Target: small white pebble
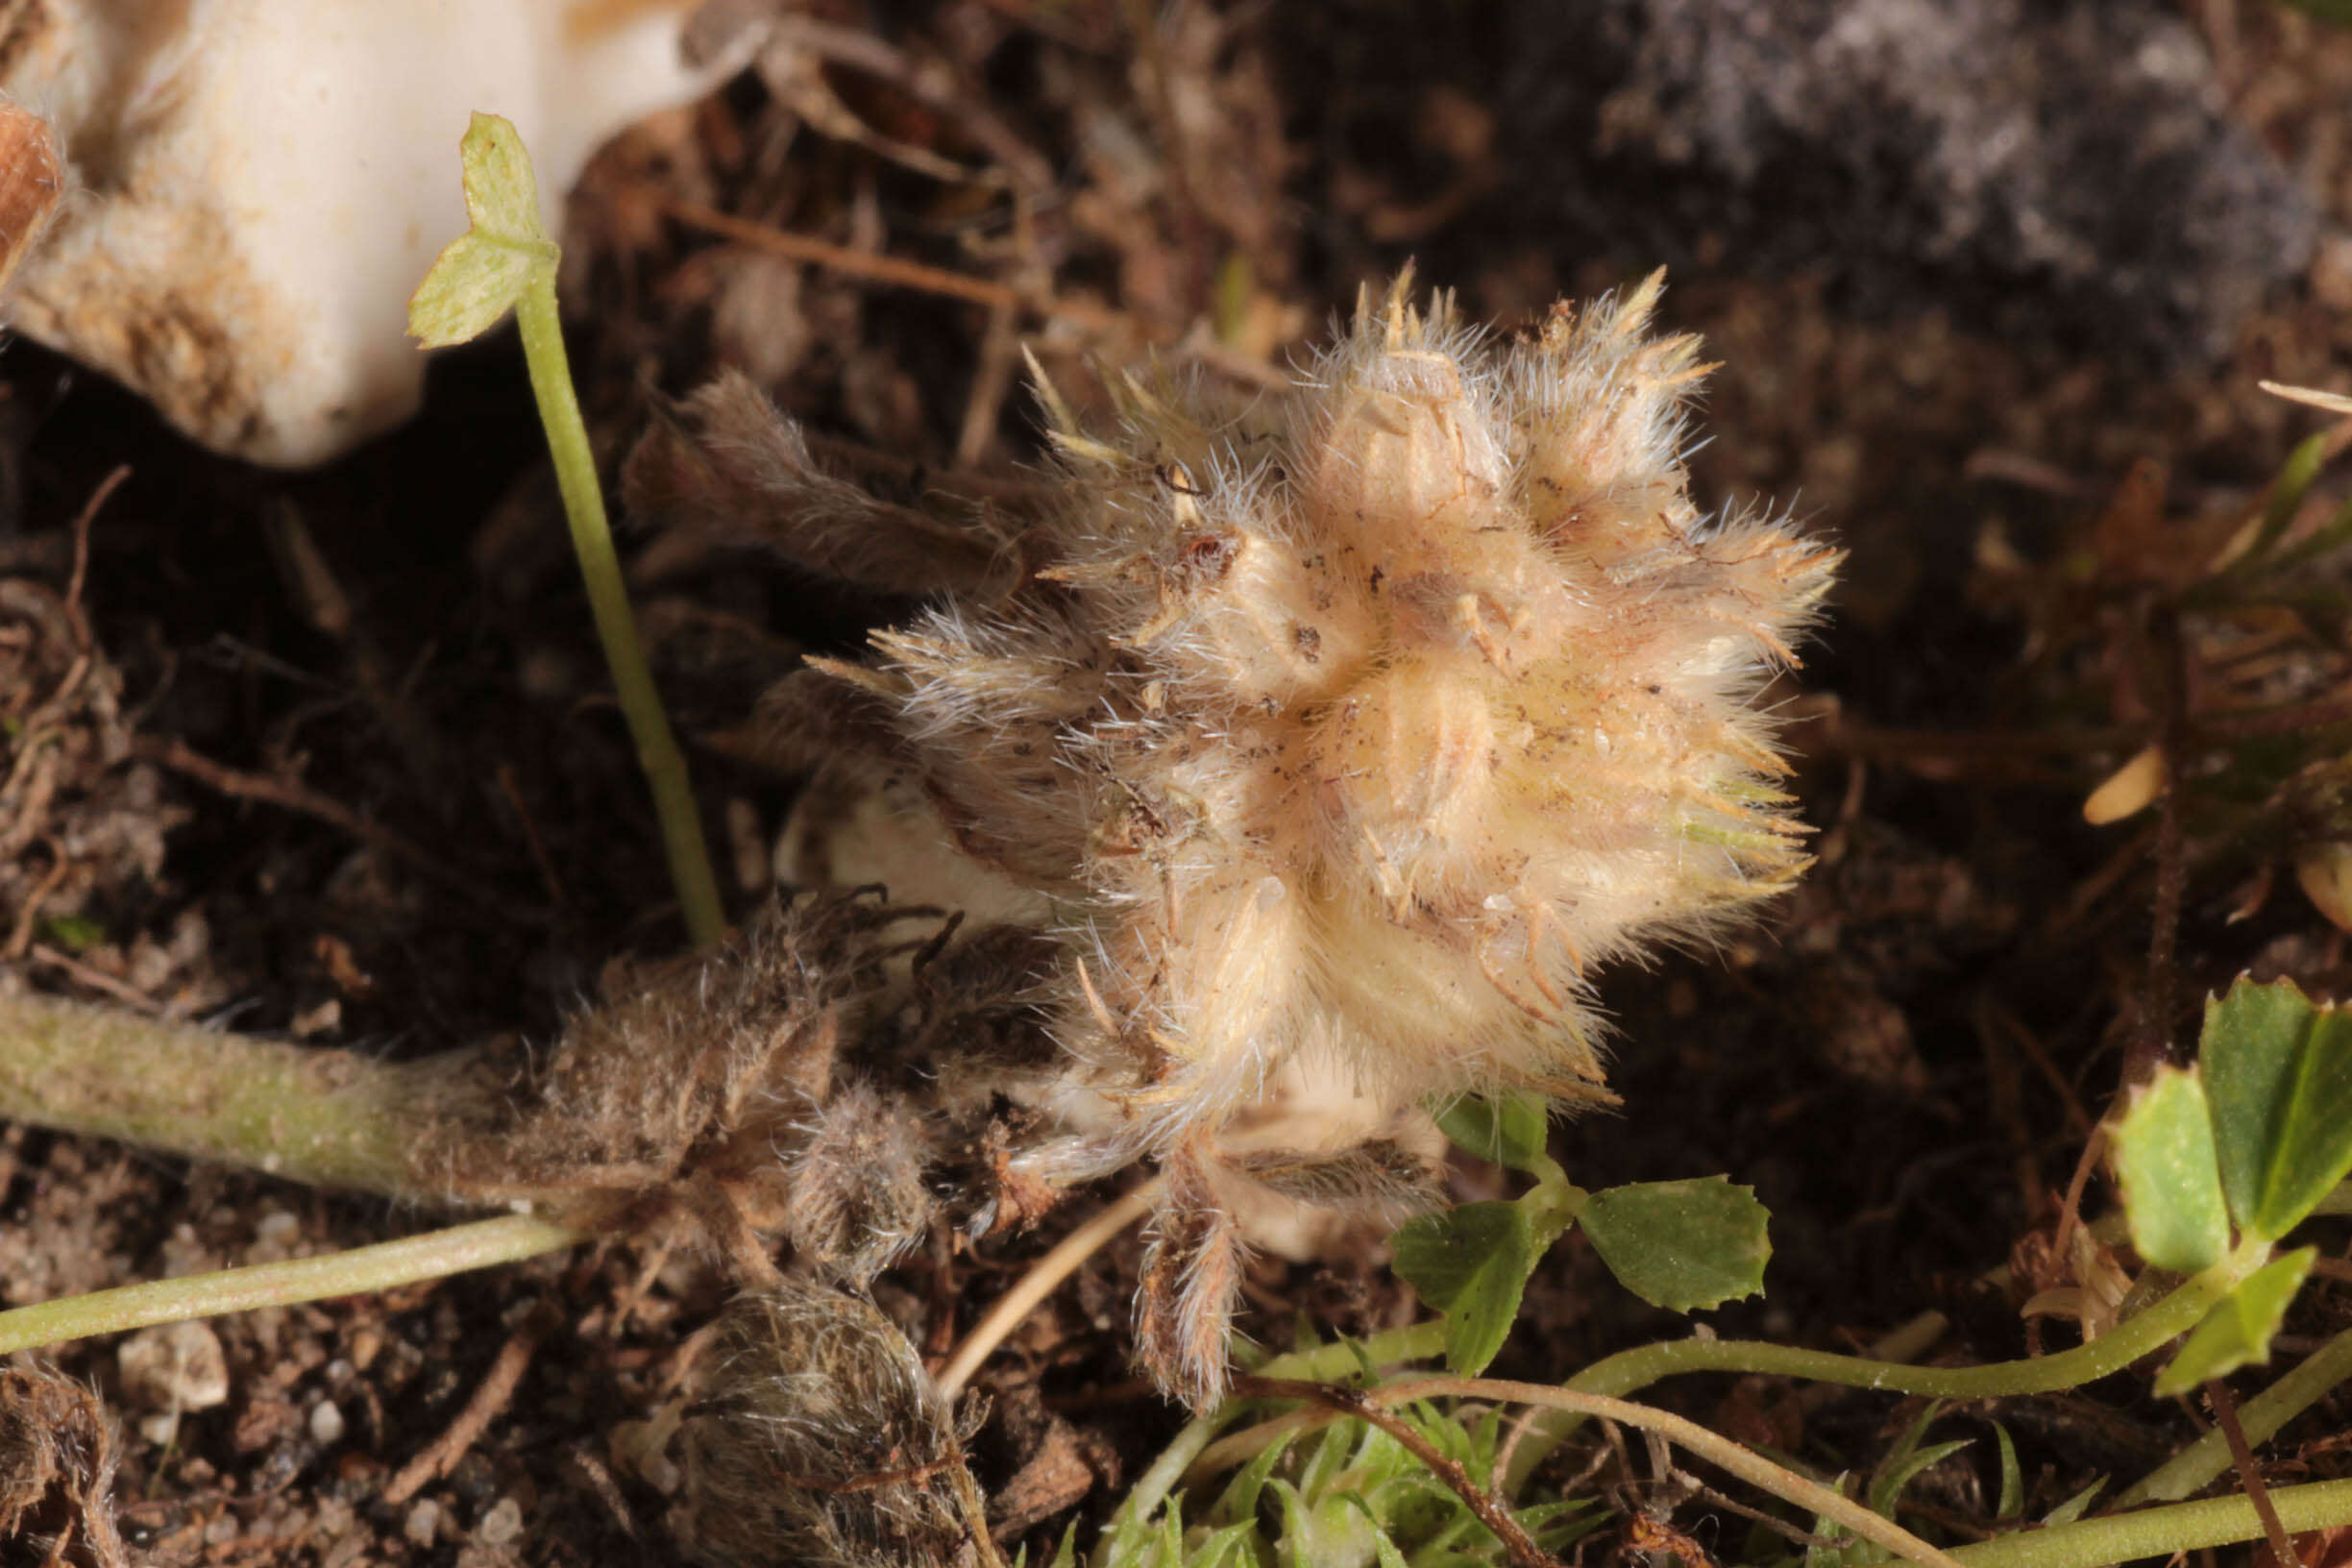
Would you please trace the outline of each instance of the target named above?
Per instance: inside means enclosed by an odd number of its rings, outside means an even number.
[[[312,1408],[308,1419],[308,1430],[313,1440],[323,1446],[331,1445],[341,1440],[346,1429],[345,1420],[338,1407],[332,1400],[323,1400]]]
[[[292,1213],[282,1210],[273,1210],[257,1224],[256,1233],[257,1239],[282,1245],[291,1242],[299,1237],[301,1230],[301,1219]]]
[[[118,1344],[117,1357],[125,1395],[133,1405],[167,1413],[207,1409],[224,1403],[229,1395],[229,1380],[224,1351],[214,1332],[204,1321],[192,1320],[143,1329]]]
[[[404,1523],[403,1533],[409,1542],[421,1548],[429,1548],[432,1545],[440,1518],[441,1509],[438,1503],[429,1498],[418,1501],[410,1509]]]
[[[477,1527],[476,1537],[480,1544],[493,1548],[505,1546],[518,1538],[523,1531],[523,1516],[519,1504],[511,1497],[502,1497],[482,1517]]]

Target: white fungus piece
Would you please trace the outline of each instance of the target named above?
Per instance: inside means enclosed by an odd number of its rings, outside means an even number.
[[[475,109],[502,113],[519,127],[550,193],[566,190],[598,144],[633,119],[696,95],[713,75],[681,60],[677,37],[690,0],[598,8],[568,0],[203,0],[152,5],[50,0],[11,19],[0,88],[50,118],[75,185],[42,245],[20,265],[7,306],[12,327],[126,382],[188,435],[220,452],[277,466],[322,462],[406,417],[418,404],[425,365],[406,334],[406,301],[447,237],[466,228],[456,172],[457,145]]]

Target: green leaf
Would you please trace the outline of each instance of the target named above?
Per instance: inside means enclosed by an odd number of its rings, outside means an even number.
[[[484,235],[515,241],[549,240],[540,211],[534,173],[527,149],[513,124],[502,116],[476,111],[460,146],[465,203],[472,228]]]
[[[2254,536],[2241,559],[2249,565],[2260,565],[2285,534],[2325,463],[2330,437],[2325,431],[2307,438],[2293,450],[2273,480],[2270,496]]]
[[[1260,1535],[1260,1529],[1255,1519],[1229,1526],[1211,1534],[1181,1559],[1162,1554],[1162,1559],[1168,1568],[1220,1568],[1229,1560],[1244,1568],[1251,1568],[1256,1559],[1251,1548]]]
[[[1268,1489],[1277,1502],[1276,1516],[1279,1539],[1292,1550],[1285,1555],[1288,1561],[1296,1553],[1298,1546],[1311,1545],[1313,1539],[1312,1510],[1298,1487],[1278,1478],[1269,1482]],[[1173,1548],[1178,1555],[1165,1559],[1171,1563],[1181,1560],[1181,1540]]]
[[[1289,1446],[1293,1433],[1282,1433],[1238,1472],[1210,1510],[1210,1517],[1227,1519],[1255,1519],[1261,1492]]]
[[[2003,1426],[1992,1422],[1998,1445],[1999,1489],[1994,1517],[1998,1521],[2017,1517],[2021,1511],[2024,1496],[2021,1469],[2014,1441]]]
[[[40,919],[36,929],[42,940],[72,954],[78,955],[105,942],[108,934],[105,924],[84,916],[68,915]]]
[[[2107,1484],[2110,1478],[2102,1474],[2081,1490],[2061,1504],[2045,1516],[2042,1523],[2047,1527],[2074,1522],[2084,1514]]]
[[[1547,1160],[1548,1114],[1541,1098],[1523,1091],[1507,1091],[1490,1095],[1460,1095],[1435,1113],[1436,1123],[1451,1140],[1473,1156],[1514,1169],[1531,1172]]]
[[[1647,1302],[1679,1311],[1715,1307],[1725,1301],[1759,1293],[1770,1252],[1767,1212],[1749,1188],[1734,1186],[1720,1177],[1624,1186],[1592,1193],[1579,1219],[1586,1235],[1619,1282]]]
[[[1866,1506],[1874,1512],[1893,1519],[1896,1503],[1910,1482],[1940,1459],[1970,1445],[1970,1439],[1959,1439],[1923,1447],[1928,1430],[1943,1411],[1943,1401],[1931,1400],[1897,1441],[1872,1476],[1865,1496]]]
[[[461,145],[462,182],[471,229],[445,248],[410,300],[408,331],[429,349],[472,340],[494,326],[514,305],[536,268],[552,267],[560,252],[544,228],[530,160],[514,127],[502,117],[476,112]]]
[[[2242,977],[2219,1001],[2209,1000],[2199,1056],[2222,1181],[2231,1214],[2242,1231],[2261,1239],[2275,1239],[2295,1226],[2352,1168],[2352,1018],[2332,1007],[2317,1008],[2289,980],[2261,986]]]
[[[1473,1376],[1483,1370],[1500,1349],[1517,1313],[1525,1283],[1539,1254],[1531,1224],[1519,1204],[1488,1201],[1414,1218],[1397,1232],[1391,1241],[1395,1271],[1444,1315],[1448,1365],[1458,1374]]]
[[[2112,1133],[2116,1165],[2135,1248],[2149,1264],[2183,1273],[2197,1273],[2218,1262],[2228,1247],[2228,1223],[2211,1117],[2197,1070],[2164,1066],[2152,1083],[2138,1090]]]
[[[512,307],[535,265],[530,255],[508,243],[469,233],[447,245],[409,301],[408,332],[429,350],[470,341],[496,325]]]
[[[2316,1248],[2307,1247],[2280,1258],[2252,1274],[2213,1308],[2187,1339],[2177,1357],[2156,1379],[2154,1388],[2159,1395],[2180,1394],[2244,1365],[2267,1360],[2270,1341],[2282,1323],[2288,1306],[2308,1274],[2316,1256]]]

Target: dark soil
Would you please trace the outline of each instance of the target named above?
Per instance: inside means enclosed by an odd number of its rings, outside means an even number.
[[[1647,0],[1507,6],[1475,37],[1453,8],[1409,0],[1271,8],[943,0],[836,15],[949,86],[930,94],[838,61],[826,78],[870,136],[828,135],[796,113],[787,73],[757,71],[608,147],[570,203],[566,284],[582,401],[614,462],[668,400],[738,364],[823,436],[942,471],[1017,480],[1038,444],[1009,331],[1032,332],[1056,376],[1213,329],[1221,355],[1277,365],[1335,309],[1409,260],[1502,330],[1671,261],[1666,325],[1703,333],[1715,359],[1697,474],[1712,504],[1776,497],[1852,551],[1833,620],[1786,696],[1822,866],[1765,932],[1609,981],[1624,1112],[1561,1130],[1554,1144],[1583,1186],[1728,1171],[1770,1205],[1776,1249],[1765,1298],[1705,1316],[1716,1332],[1850,1349],[1933,1308],[1952,1319],[1935,1356],[2001,1360],[2077,1329],[2017,1310],[2031,1291],[2084,1283],[2048,1246],[2088,1132],[2134,1063],[2192,1041],[2200,998],[2244,968],[2340,995],[2352,981],[2341,936],[2297,893],[2279,840],[2232,839],[2222,804],[2188,820],[2176,964],[2150,971],[2156,834],[2083,822],[2082,798],[2165,723],[2162,559],[2188,530],[2107,513],[2133,464],[2152,460],[2168,520],[2242,507],[2320,416],[2262,395],[2256,379],[2341,386],[2352,370],[2352,37],[2255,0],[2181,7],[1983,0],[1945,7],[1972,96],[1952,102],[1907,48],[1825,67],[1826,29],[1899,29],[1910,10],[1870,0]],[[684,945],[636,762],[607,690],[510,335],[439,362],[423,418],[321,473],[269,474],[190,449],[122,392],[26,344],[0,357],[0,983],[403,1057],[459,1043],[544,1044],[614,959]],[[715,1267],[616,1246],[392,1293],[213,1321],[228,1394],[173,1423],[105,1339],[42,1358],[99,1389],[119,1429],[115,1507],[133,1559],[156,1563],[673,1562],[671,1470],[647,1434],[725,1294]],[[0,1128],[0,1305],[380,1239],[430,1217],[18,1126]],[[851,600],[757,562],[642,529],[629,538],[639,600],[736,915],[770,895],[768,849],[796,788],[734,757],[723,734],[802,649],[841,649],[902,605]],[[1090,1263],[980,1380],[996,1403],[971,1452],[1039,1559],[1070,1518],[1097,1521],[1180,1419],[1128,1370],[1133,1238]],[[2102,1473],[2138,1473],[2193,1433],[2190,1416],[2124,1381],[1999,1409],[2043,1510]],[[1574,1244],[1539,1274],[1501,1374],[1556,1380],[1605,1352],[1690,1329],[1627,1296]],[[1866,1470],[1916,1409],[1699,1380],[1655,1397],[1836,1469]],[[1371,1255],[1256,1270],[1247,1326],[1264,1341],[1405,1322],[1411,1300]],[[925,1353],[939,1353],[1090,1201],[1016,1243],[919,1252],[876,1292]],[[673,202],[1054,295],[1053,320],[883,283],[709,233]],[[388,1479],[448,1426],[506,1346],[536,1347],[508,1408],[412,1500],[381,1502]],[[2253,692],[2228,629],[2189,625],[2178,643],[2190,701]],[[2346,1474],[2340,1395],[2272,1445],[2282,1477]],[[2315,622],[2262,689],[2279,702],[2342,680],[2343,630]],[[2291,1349],[2352,1324],[2352,1300],[2327,1283],[2297,1306]],[[1983,1519],[1989,1443],[1940,1482],[1953,1515]],[[949,182],[892,153],[901,143],[993,175]],[[2034,132],[1991,161],[1956,150],[2011,120]],[[94,516],[79,573],[75,519],[118,465],[130,475]]]

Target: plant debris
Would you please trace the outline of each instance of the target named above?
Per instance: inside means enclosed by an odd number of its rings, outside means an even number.
[[[2343,732],[2189,733],[2171,1009],[2148,983],[2162,804],[2096,828],[2080,808],[2166,722],[2162,620],[2324,414],[2257,394],[2256,380],[2341,389],[2352,358],[2347,34],[2271,5],[2003,8],[1958,124],[2053,94],[2095,112],[2133,159],[2178,147],[2219,229],[2157,234],[2173,187],[2087,175],[2054,121],[1992,189],[1908,163],[1923,122],[1880,126],[1862,207],[1784,208],[1726,177],[1714,137],[1670,167],[1673,96],[1700,58],[1656,45],[1640,80],[1407,3],[1289,10],[931,0],[879,17],[795,12],[804,52],[630,130],[596,159],[567,208],[564,304],[589,431],[609,472],[649,429],[683,467],[619,536],[736,920],[753,926],[781,886],[887,882],[870,905],[968,911],[867,927],[832,992],[715,954],[712,986],[781,1030],[778,1041],[713,1030],[670,1076],[610,1030],[708,1031],[627,740],[609,704],[510,345],[435,362],[423,420],[319,474],[268,474],[196,453],[121,391],[22,342],[0,364],[0,711],[45,722],[8,729],[0,926],[33,925],[0,984],[349,1062],[442,1074],[475,1136],[536,1133],[466,1167],[508,1194],[536,1177],[640,1237],[438,1284],[214,1320],[230,1391],[161,1445],[138,1428],[110,1342],[59,1346],[55,1363],[112,1405],[124,1551],[159,1565],[674,1561],[682,1421],[755,1252],[791,1280],[870,1268],[839,1226],[862,1204],[912,1232],[863,1297],[935,1369],[1064,1237],[1116,1200],[1039,1181],[1019,1158],[1068,1128],[1026,1089],[1059,1072],[1072,996],[1039,890],[966,871],[939,840],[873,831],[922,818],[924,772],[883,745],[857,763],[812,741],[845,719],[896,727],[841,681],[775,680],[801,657],[856,661],[867,631],[1005,593],[1046,559],[1053,497],[1020,355],[1032,349],[1083,433],[1115,429],[1112,370],[1150,358],[1238,407],[1287,379],[1316,323],[1412,259],[1503,339],[1674,262],[1658,331],[1701,334],[1718,358],[1686,494],[1708,516],[1773,495],[1850,556],[1804,671],[1768,690],[1820,867],[1760,922],[1606,987],[1615,1114],[1582,1117],[1552,1152],[1596,1186],[1727,1174],[1773,1211],[1765,1297],[1701,1314],[1712,1335],[1836,1349],[1898,1335],[1924,1360],[2007,1360],[2113,1316],[2136,1265],[2069,1208],[2084,1143],[2144,1038],[2186,1043],[2198,999],[2245,971],[2343,995],[2346,942],[2291,879],[2346,839],[2323,772]],[[377,1241],[417,1210],[11,1124],[0,1131],[0,1293],[11,1304]],[[1146,1240],[1117,1236],[1016,1324],[972,1381],[995,1410],[968,1439],[1011,1552],[1088,1551],[1184,1417],[1130,1371]],[[1946,1409],[1935,1435],[1959,1441],[1901,1494],[1907,1524],[1948,1540],[2063,1509],[2101,1472],[2136,1478],[2199,1437],[2187,1410],[2100,1388]],[[1270,1350],[1393,1331],[1422,1311],[1383,1259],[1378,1231],[1238,1217],[1236,1329]],[[2332,702],[2342,673],[2334,558],[2279,576],[2287,603],[2189,606],[2178,626],[2187,717]],[[1536,1487],[1629,1507],[1595,1540],[1696,1543],[1726,1562],[1788,1554],[1727,1529],[1722,1477],[1598,1441],[1549,1459]],[[1693,1328],[1618,1290],[1580,1242],[1546,1255],[1495,1375],[1546,1381]],[[848,485],[874,524],[778,571],[772,516],[701,460],[715,432],[775,430],[762,401],[805,440],[782,472]],[[1752,1433],[1829,1469],[1901,1466],[1918,1409],[1775,1377],[1748,1390]],[[885,1157],[915,1181],[859,1186],[796,1238],[786,1179],[747,1164],[753,1127],[836,1169]],[[2254,1447],[2276,1490],[2352,1473],[2340,1390]],[[1353,1177],[1492,1201],[1508,1188],[1428,1139],[1373,1150]],[[2021,45],[2043,24],[2158,39],[2182,71],[2140,94],[2095,90],[2148,61]],[[2299,1360],[2347,1327],[2342,1286],[2318,1275],[2289,1310],[2279,1355]],[[2007,224],[2039,189],[2074,261],[2036,273]],[[1335,1503],[1350,1444],[1286,1455],[1268,1477]],[[1248,1185],[1321,1193],[1277,1116]],[[1768,165],[1843,181],[1858,138],[1812,165],[1799,104]],[[1605,148],[1591,118],[1621,88],[1666,114]],[[2323,530],[2345,488],[2325,464],[2284,538]],[[1922,257],[1923,204],[1969,217],[1959,250]],[[1183,1518],[1256,1528],[1257,1511],[1193,1491]],[[1723,1383],[1661,1384],[1659,1403],[1709,1417]],[[119,465],[133,471],[92,518],[79,573],[75,520]],[[2155,500],[2100,521],[2142,458]],[[1754,105],[1779,79],[1735,72],[1723,102]],[[697,391],[733,368],[750,383],[728,408]],[[478,1391],[512,1372],[505,1403],[471,1421]],[[62,1528],[63,1479],[26,1524]],[[446,1197],[456,1151],[421,1151]]]

